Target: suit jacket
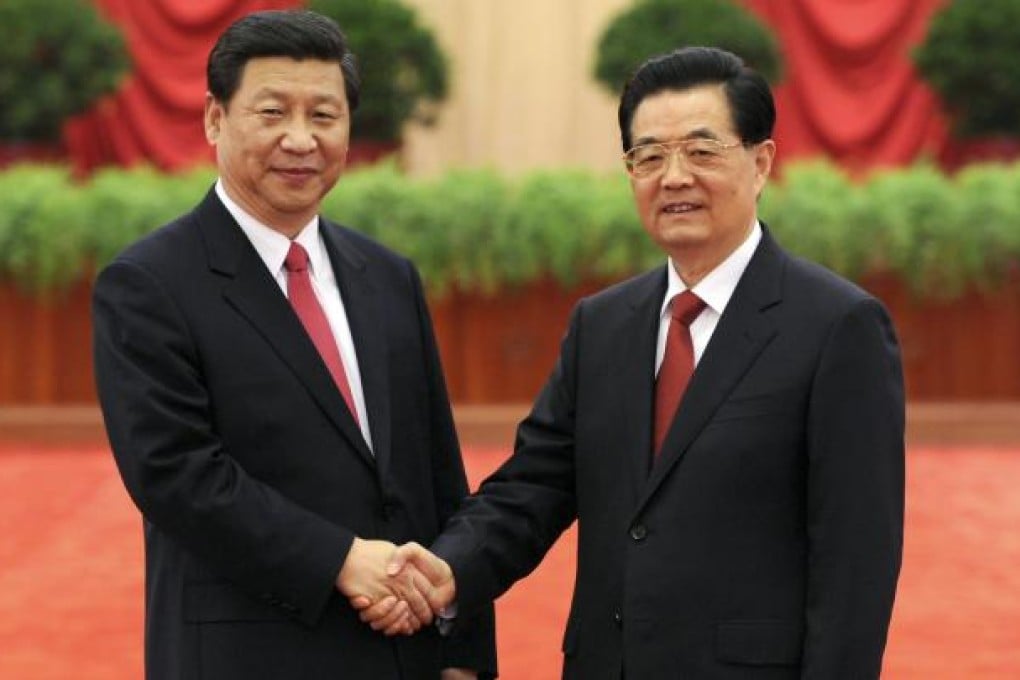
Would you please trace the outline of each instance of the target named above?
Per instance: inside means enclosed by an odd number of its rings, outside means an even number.
[[[468,500],[433,547],[454,568],[459,606],[467,612],[496,596],[533,569],[558,536],[576,517],[579,527],[576,585],[563,643],[564,677],[585,679],[766,678],[868,679],[878,677],[901,559],[904,473],[902,372],[894,330],[882,305],[867,293],[823,269],[785,254],[766,231],[699,362],[658,459],[651,464],[655,342],[667,276],[664,267],[603,291],[576,305],[554,372],[518,431],[514,455]]]
[[[196,209],[130,247],[99,275],[94,294],[95,357],[98,388],[110,442],[126,488],[144,516],[146,559],[146,677],[151,680],[244,679],[433,679],[448,665],[495,671],[491,610],[461,628],[461,636],[442,640],[432,628],[409,638],[386,639],[363,624],[333,584],[354,537],[430,541],[468,491],[428,312],[417,273],[410,263],[358,234],[323,220],[320,228],[343,297],[358,356],[374,448],[370,451],[320,356],[261,258],[212,191]]]

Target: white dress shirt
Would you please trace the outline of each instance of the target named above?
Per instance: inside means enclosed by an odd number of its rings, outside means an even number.
[[[693,291],[707,306],[689,327],[693,346],[695,367],[700,360],[733,293],[762,238],[762,230],[756,219],[750,233],[743,243],[721,263],[694,286]],[[662,303],[654,369],[656,377],[663,360],[669,327],[671,302],[674,296],[686,291],[687,287],[678,274],[671,259],[667,262],[668,280],[667,289]]]
[[[357,413],[357,419],[364,438],[372,451],[372,442],[356,351],[345,309],[333,269],[319,231],[319,221],[317,215],[301,231],[294,240],[304,247],[309,257],[309,270],[313,291],[326,316],[338,347]],[[290,248],[291,240],[279,232],[262,223],[245,211],[228,196],[222,184],[222,180],[218,180],[215,186],[216,193],[252,244],[285,295],[287,294],[287,273],[283,265]]]

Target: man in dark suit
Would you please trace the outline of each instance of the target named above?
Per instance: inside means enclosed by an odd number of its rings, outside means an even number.
[[[432,626],[412,637],[383,638],[362,623],[346,599],[358,594],[397,604],[385,626],[390,633],[407,632],[432,616],[423,599],[412,622],[413,591],[386,577],[385,565],[397,541],[431,541],[468,492],[431,325],[418,274],[407,260],[317,215],[321,199],[333,187],[344,166],[359,84],[355,62],[336,23],[312,12],[256,12],[226,29],[209,56],[205,131],[217,154],[219,181],[195,209],[126,249],[97,279],[94,303],[96,374],[109,439],[127,489],[144,516],[146,555],[146,677],[152,680],[352,679],[427,680],[491,676],[496,669],[491,611],[481,606],[474,620],[445,638]]]
[[[619,106],[619,123],[635,201],[643,226],[668,257],[667,265],[582,300],[575,309],[554,372],[518,431],[514,453],[449,522],[432,549],[446,564],[414,545],[400,548],[391,570],[413,562],[435,582],[429,599],[437,609],[455,597],[461,615],[473,612],[530,572],[575,517],[580,522],[576,586],[563,643],[564,677],[586,679],[739,678],[857,680],[878,678],[901,560],[904,474],[904,400],[900,359],[893,327],[881,303],[857,287],[784,251],[757,218],[756,203],[772,167],[774,106],[767,83],[732,54],[712,48],[687,48],[647,61],[627,84]],[[366,621],[388,610],[390,603],[362,603]]]

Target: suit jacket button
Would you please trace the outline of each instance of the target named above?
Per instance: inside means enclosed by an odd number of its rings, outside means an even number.
[[[630,534],[631,538],[635,541],[640,541],[644,540],[647,536],[647,528],[642,524],[637,524],[632,526],[630,530]]]
[[[622,614],[618,611],[614,611],[613,616],[613,621],[617,627],[622,627],[623,619]]]

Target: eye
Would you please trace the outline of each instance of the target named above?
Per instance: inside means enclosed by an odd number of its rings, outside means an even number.
[[[335,112],[330,110],[315,110],[312,115],[314,119],[322,121],[332,121],[338,119],[339,115]]]
[[[637,148],[632,152],[632,161],[637,164],[653,164],[662,161],[664,157],[663,149],[656,147]]]
[[[689,157],[707,158],[711,158],[719,155],[719,151],[714,145],[704,142],[693,143],[688,145],[686,152]]]
[[[278,107],[263,107],[258,110],[259,115],[264,117],[271,118],[277,118],[283,116],[283,110]]]

